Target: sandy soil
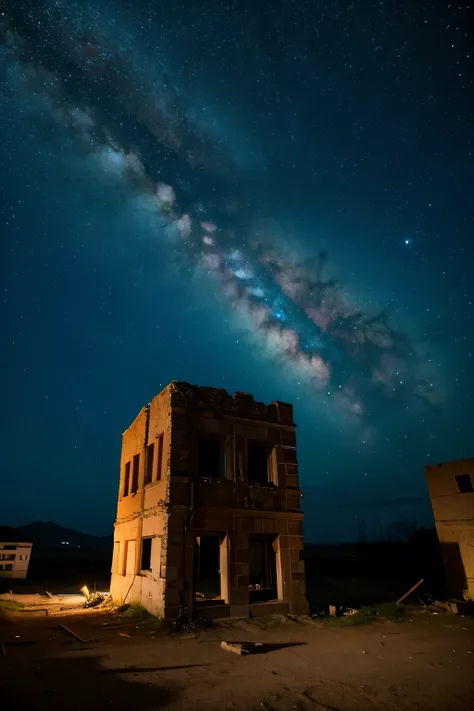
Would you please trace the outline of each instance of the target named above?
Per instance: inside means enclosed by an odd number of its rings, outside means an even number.
[[[474,708],[474,629],[463,627],[462,619],[454,626],[428,623],[418,619],[400,624],[390,623],[344,628],[276,621],[261,628],[258,622],[237,622],[193,635],[186,633],[166,634],[150,626],[140,626],[117,614],[97,609],[60,610],[53,600],[50,612],[9,613],[0,619],[0,699],[4,708],[39,709],[126,709],[137,711],[160,709],[202,711],[253,710],[282,711],[346,711],[419,710],[466,711]],[[220,644],[222,640],[264,642],[263,653],[241,657],[222,650]],[[59,623],[68,626],[84,640],[83,645],[61,629]],[[41,597],[36,603],[47,604]]]

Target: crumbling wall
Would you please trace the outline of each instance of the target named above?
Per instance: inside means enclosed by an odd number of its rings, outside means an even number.
[[[306,612],[304,569],[300,556],[303,545],[295,435],[292,405],[279,402],[264,405],[245,392],[231,396],[223,389],[197,387],[174,380],[143,409],[123,437],[120,490],[114,541],[121,547],[114,556],[111,588],[112,598],[118,602],[141,602],[152,614],[174,618],[184,606],[191,612],[194,607],[194,580],[193,573],[195,540],[198,533],[221,536],[221,563],[226,569],[224,584],[231,614],[249,615],[249,536],[265,536],[271,540],[278,559],[277,572],[279,594],[293,612]],[[219,437],[225,448],[225,477],[216,479],[198,477],[198,442],[200,436]],[[271,480],[268,485],[249,485],[247,478],[247,440],[263,441],[268,444],[271,455]],[[140,453],[140,471],[138,492],[123,497],[124,465]],[[147,447],[155,442],[155,452],[162,441],[161,476],[157,475],[155,461],[151,483],[145,485]],[[148,537],[153,537],[151,571],[140,571],[141,541]],[[122,563],[127,541],[136,541],[135,567],[127,573]]]
[[[135,421],[123,435],[121,463],[121,479],[114,537],[114,548],[118,548],[118,555],[114,556],[111,584],[111,596],[118,603],[139,602],[154,615],[163,616],[165,587],[169,488],[170,432],[170,408],[169,393],[165,390],[154,398],[150,405],[142,409]],[[123,481],[125,466],[136,454],[140,455],[138,491],[123,497]],[[146,455],[148,445],[153,442],[156,446],[161,435],[163,445],[160,459],[155,445],[152,481],[145,486]],[[141,571],[141,555],[143,538],[152,538],[151,570]],[[134,543],[134,565],[130,563],[129,541]],[[128,565],[125,565],[125,554],[128,558]]]

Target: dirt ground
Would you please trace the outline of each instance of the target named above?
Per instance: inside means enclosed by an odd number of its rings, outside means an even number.
[[[307,625],[278,619],[271,622],[237,621],[193,635],[187,632],[167,634],[149,624],[142,625],[119,614],[99,608],[83,610],[78,595],[47,601],[41,596],[28,596],[25,607],[33,612],[6,612],[0,619],[0,698],[4,708],[63,710],[126,709],[136,711],[151,711],[157,709],[202,711],[252,710],[283,711],[340,711],[425,710],[466,711],[474,708],[474,628],[464,626],[461,618],[451,625],[427,622],[415,615],[411,623],[379,623],[358,627],[337,627],[322,623]],[[221,641],[264,642],[263,653],[240,657],[220,648]],[[60,627],[60,623],[73,630],[85,643],[79,642]]]

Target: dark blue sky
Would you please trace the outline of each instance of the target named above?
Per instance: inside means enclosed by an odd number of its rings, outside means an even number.
[[[0,220],[3,275],[2,421],[3,481],[0,516],[9,525],[42,518],[96,533],[110,532],[115,512],[121,434],[142,407],[172,379],[254,393],[257,399],[294,402],[308,538],[326,540],[354,537],[362,522],[370,535],[379,535],[395,520],[416,516],[420,524],[431,521],[422,465],[472,455],[473,354],[474,350],[472,266],[474,259],[473,156],[473,77],[467,5],[411,2],[206,1],[195,3],[39,1],[0,3]]]

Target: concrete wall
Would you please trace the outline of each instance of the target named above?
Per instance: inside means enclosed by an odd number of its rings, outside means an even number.
[[[461,492],[455,477],[461,475],[469,475],[471,483],[474,489],[474,459],[466,459],[425,467],[425,471],[442,555],[449,586],[452,594],[474,599],[474,492]]]
[[[194,607],[194,547],[198,535],[218,535],[221,539],[221,593],[232,615],[249,615],[249,536],[265,537],[272,543],[276,556],[278,597],[285,602],[292,612],[306,613],[304,562],[299,560],[303,544],[295,433],[292,406],[284,403],[261,404],[245,393],[230,396],[223,390],[197,387],[174,382],[152,400],[123,435],[119,497],[115,529],[111,589],[112,598],[118,603],[139,602],[155,615],[174,618],[185,605],[190,612]],[[226,461],[224,476],[218,479],[200,478],[198,470],[198,445],[200,436],[218,437],[223,443]],[[270,480],[267,485],[249,486],[247,478],[247,443],[249,439],[268,443]],[[162,442],[161,475],[156,471],[158,464],[155,457],[152,481],[145,486],[147,448],[149,444]],[[138,491],[125,495],[124,482],[126,467],[136,455],[140,455]],[[151,571],[140,571],[142,543],[144,537],[153,537]]]
[[[112,566],[111,596],[118,604],[135,602],[141,604],[156,616],[164,616],[164,602],[167,538],[167,503],[169,499],[169,471],[170,425],[169,393],[165,390],[153,399],[148,408],[143,408],[134,422],[123,435],[118,503],[114,537],[114,554]],[[138,453],[140,457],[138,491],[124,496],[124,480],[126,464]],[[151,571],[141,571],[142,538],[152,538]],[[151,442],[155,444],[151,482],[145,486],[146,456],[147,447]],[[158,444],[161,439],[162,451],[158,458]]]
[[[31,556],[32,543],[10,543],[0,543],[0,572],[0,577],[12,579],[25,579],[27,576],[28,568]],[[5,566],[12,566],[12,570],[6,570]],[[15,545],[15,549],[10,548]],[[6,549],[5,546],[11,547]]]
[[[206,534],[227,537],[228,568],[220,573],[224,578],[223,587],[227,589],[231,616],[249,616],[249,536],[270,538],[275,549],[279,598],[286,601],[291,612],[305,614],[309,611],[305,591],[304,563],[299,556],[303,547],[301,497],[299,487],[295,429],[291,405],[279,404],[273,413],[258,407],[249,396],[237,398],[239,406],[234,413],[217,390],[217,405],[209,400],[206,393],[192,394],[185,400],[180,397],[172,398],[172,442],[170,508],[171,516],[168,555],[168,570],[172,575],[172,584],[167,586],[166,605],[171,617],[183,602],[189,608],[194,602],[192,555],[195,537]],[[225,451],[225,471],[223,478],[199,478],[198,473],[198,439],[203,436],[220,438]],[[275,485],[263,486],[249,486],[247,478],[247,440],[256,440],[268,443],[270,475]],[[242,399],[251,416],[261,413],[262,420],[246,421],[240,417]]]

